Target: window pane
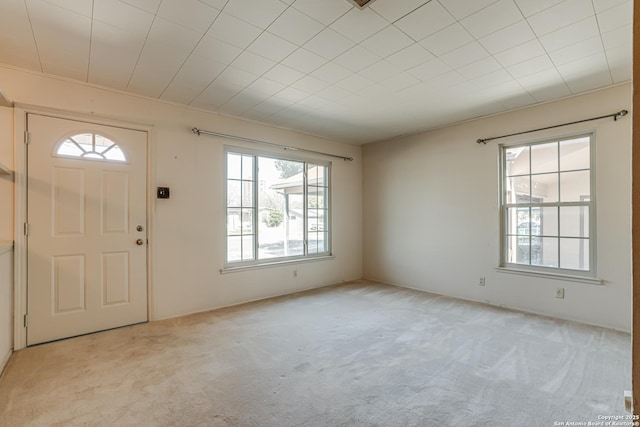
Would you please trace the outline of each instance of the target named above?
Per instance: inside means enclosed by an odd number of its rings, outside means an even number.
[[[538,237],[533,237],[531,243],[532,265],[558,268],[558,238]]]
[[[530,223],[529,208],[507,208],[507,234],[518,235],[529,235],[530,232],[529,221]]]
[[[561,239],[560,244],[560,268],[579,270],[590,270],[589,259],[589,239]]]
[[[529,164],[529,147],[516,147],[514,148],[507,148],[504,150],[505,156],[506,176],[522,175],[530,173]]]
[[[232,209],[227,209],[227,235],[240,235],[242,231],[241,210],[236,208]]]
[[[560,170],[565,171],[569,170],[590,169],[590,137],[582,137],[584,138],[579,138],[560,142]]]
[[[508,241],[508,256],[509,262],[519,264],[529,265],[529,259],[530,236],[511,236],[507,239]]]
[[[540,144],[531,146],[531,173],[534,174],[552,172],[558,171],[558,142],[552,142],[554,143]]]
[[[577,206],[573,207],[560,207],[560,235],[563,237],[589,237],[589,208],[585,206]]]
[[[538,225],[534,230],[533,234],[536,235],[551,237],[558,236],[558,207],[546,207],[542,208],[532,208],[532,221]]]
[[[241,172],[241,156],[237,154],[227,153],[227,179],[242,179]]]
[[[242,259],[246,261],[246,260],[250,260],[254,259],[254,236],[249,235],[251,236],[243,236],[242,239]]]
[[[530,176],[525,176],[523,177],[515,177],[507,179],[507,203],[530,203],[531,198],[530,195]]]
[[[241,182],[239,181],[227,180],[227,207],[241,207]]]
[[[549,174],[534,175],[531,177],[532,183],[532,203],[538,203],[542,202],[549,203],[553,203],[558,202],[558,183],[559,175],[556,173],[551,173]]]
[[[317,248],[317,252],[320,253],[325,253],[329,251],[328,244],[329,240],[328,237],[328,233],[329,232],[325,231],[321,233],[318,233]]]
[[[242,207],[253,207],[253,182],[249,181],[242,181]]]
[[[253,234],[253,209],[242,209],[242,234]]]
[[[560,173],[560,202],[576,202],[589,200],[590,196],[590,171],[579,171],[577,172],[564,172]]]
[[[261,217],[258,233],[259,259],[304,255],[303,236],[304,216],[303,193],[303,163],[269,158],[259,157],[258,160],[260,184],[258,194],[258,205]]]
[[[252,156],[251,156],[246,155],[242,156],[242,179],[247,180],[253,181],[254,180],[253,176],[254,170],[254,157]]]
[[[242,236],[233,236],[227,238],[227,258],[228,262],[236,262],[242,260]]]

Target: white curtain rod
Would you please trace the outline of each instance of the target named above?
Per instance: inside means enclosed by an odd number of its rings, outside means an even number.
[[[353,157],[347,157],[328,153],[305,149],[287,146],[263,141],[250,139],[246,138],[199,129],[194,127],[192,130],[193,133],[199,136],[204,134],[205,135],[216,136],[224,138],[246,142],[271,146],[281,148],[285,150],[296,151],[311,153],[319,155],[327,156],[341,159],[345,161],[354,161]]]

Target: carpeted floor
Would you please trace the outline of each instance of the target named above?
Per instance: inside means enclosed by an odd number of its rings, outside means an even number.
[[[630,336],[624,333],[515,312],[414,291],[361,281],[201,314],[114,330],[30,348],[14,354],[0,382],[0,426],[441,426],[554,426],[554,422],[597,421],[599,416],[624,415],[623,391],[630,388]]]

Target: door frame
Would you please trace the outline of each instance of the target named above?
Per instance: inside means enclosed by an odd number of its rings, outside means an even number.
[[[155,208],[152,183],[155,182],[155,171],[153,159],[155,154],[155,149],[152,142],[155,138],[155,129],[153,125],[135,123],[116,118],[99,117],[86,114],[16,103],[14,109],[14,158],[15,184],[14,199],[14,255],[14,351],[25,348],[27,339],[24,319],[27,312],[27,240],[23,230],[27,219],[27,152],[25,140],[26,136],[28,114],[42,115],[62,119],[71,120],[106,126],[110,126],[145,132],[146,136],[146,154],[147,169],[145,186],[147,195],[146,205],[147,211],[148,243],[146,247],[147,255],[147,309],[149,322],[155,319],[155,294],[154,290],[155,268],[154,242],[155,232]]]

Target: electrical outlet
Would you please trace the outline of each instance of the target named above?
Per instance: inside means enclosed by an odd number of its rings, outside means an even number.
[[[297,278],[297,270],[293,270],[292,272],[292,276],[293,278]]]
[[[565,295],[564,288],[557,288],[556,291],[556,298],[560,299],[564,299]]]
[[[479,286],[485,286],[485,277],[480,277],[479,281],[478,285],[479,283]]]

